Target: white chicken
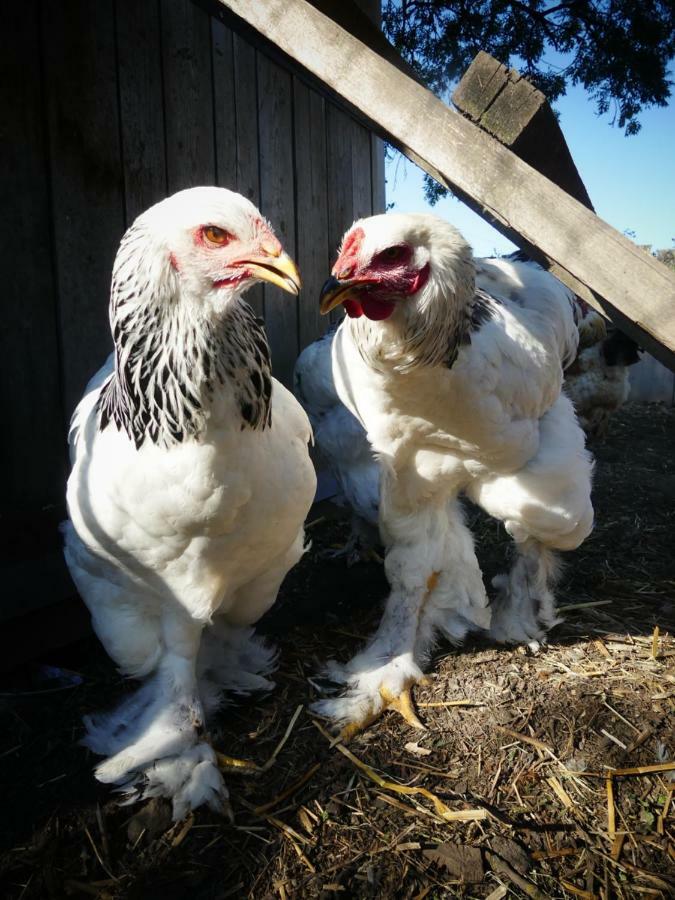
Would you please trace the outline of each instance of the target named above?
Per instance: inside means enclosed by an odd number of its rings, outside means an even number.
[[[362,425],[340,400],[335,387],[332,372],[331,348],[336,328],[332,327],[327,333],[304,349],[296,362],[293,379],[294,392],[308,415],[312,426],[319,465],[326,465],[335,478],[339,491],[333,498],[335,502],[350,509],[352,517],[350,538],[346,546],[340,550],[324,554],[330,556],[345,556],[348,565],[374,557],[374,549],[378,541],[379,467]]]
[[[346,689],[342,696],[320,701],[316,709],[342,726],[345,738],[364,727],[388,707],[399,711],[410,724],[419,726],[409,688],[420,679],[437,631],[459,643],[470,629],[484,629],[497,641],[537,643],[557,620],[553,589],[556,567],[555,550],[575,549],[592,530],[593,514],[590,498],[592,464],[570,400],[561,392],[563,369],[575,356],[578,340],[571,293],[537,267],[501,260],[480,261],[480,287],[476,286],[476,267],[469,246],[453,227],[434,216],[390,214],[357,221],[345,237],[332,276],[322,290],[322,313],[343,302],[348,314],[333,339],[332,365],[337,393],[363,427],[380,464],[380,530],[387,549],[385,567],[391,590],[379,628],[366,647],[346,665],[329,664],[329,675]],[[503,523],[515,541],[516,557],[510,572],[493,580],[499,595],[490,606],[458,497],[462,492]]]
[[[351,536],[345,548],[333,555],[345,555],[348,565],[358,561],[373,558],[373,549],[378,543],[380,468],[363,426],[341,401],[334,383],[332,364],[332,344],[338,325],[333,325],[321,338],[305,348],[296,361],[294,372],[294,392],[308,415],[312,426],[320,464],[326,465],[335,478],[339,491],[333,498],[337,504],[351,509]],[[620,345],[618,354],[611,355],[610,366],[605,361],[604,343],[614,345],[618,337],[608,338],[604,319],[548,273],[546,286],[550,295],[570,298],[579,335],[579,353],[565,371],[565,391],[573,402],[581,425],[587,433],[595,431],[590,425],[601,418],[614,400],[619,406],[627,395],[627,371],[622,362],[632,347]],[[503,258],[476,258],[476,287],[496,295],[518,297],[527,305],[527,292],[534,291],[541,294],[543,268],[519,251]],[[528,267],[539,273],[533,276]]]
[[[247,288],[262,279],[297,295],[299,275],[268,224],[249,200],[224,189],[203,187],[179,192],[144,212],[124,235],[114,265],[110,305],[114,354],[90,382],[72,420],[70,435],[72,466],[67,492],[70,521],[64,524],[66,563],[90,612],[97,635],[123,674],[145,681],[113,711],[88,718],[85,744],[107,758],[95,769],[98,780],[118,785],[133,797],[164,796],[171,798],[175,820],[203,803],[228,812],[227,792],[206,729],[206,717],[219,705],[223,691],[238,693],[269,688],[275,652],[253,634],[252,626],[274,602],[282,579],[303,553],[303,523],[315,493],[315,473],[308,454],[309,420],[293,396],[271,376],[270,355],[264,327],[241,297]]]

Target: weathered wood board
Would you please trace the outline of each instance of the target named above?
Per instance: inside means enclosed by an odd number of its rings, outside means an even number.
[[[3,4],[0,10],[0,94],[3,112],[0,121],[0,163],[3,175],[0,181],[0,245],[6,263],[3,267],[2,325],[0,329],[0,399],[3,410],[3,431],[0,446],[0,469],[4,474],[2,494],[4,509],[33,508],[59,501],[65,477],[66,462],[63,401],[60,384],[54,260],[48,223],[50,213],[47,145],[44,118],[34,112],[43,108],[44,95],[40,77],[39,2],[32,0],[23,4]],[[13,514],[4,518],[8,529],[14,529]],[[3,534],[3,546],[9,546]]]
[[[70,0],[66,3],[43,3],[44,78],[49,139],[49,171],[52,201],[51,217],[44,227],[52,230],[57,278],[58,302],[56,309],[60,338],[64,413],[63,432],[89,378],[97,371],[112,348],[108,319],[110,274],[118,243],[125,227],[115,37],[114,3],[108,0],[93,4],[85,0]]]
[[[594,210],[589,195],[576,167],[558,122],[546,97],[515,69],[509,69],[484,51],[480,51],[467,70],[452,95],[452,101],[459,111],[510,149],[520,158],[548,178],[589,209]]]
[[[292,75],[259,53],[258,58],[258,109],[260,156],[260,204],[286,251],[294,258],[296,239],[294,172],[293,153]],[[290,384],[294,364],[298,354],[298,317],[297,298],[273,286],[264,285],[265,324],[271,349],[275,376],[285,383]]]
[[[337,256],[337,249],[343,235],[354,219],[352,207],[353,197],[353,173],[351,143],[351,121],[347,113],[331,104],[327,110],[327,184],[328,206],[328,255],[326,267],[327,276]],[[340,319],[343,313],[341,309],[336,309],[330,312],[330,321],[334,323]]]
[[[302,287],[299,298],[299,346],[304,347],[320,336],[327,326],[326,317],[320,316],[317,300],[322,286],[327,276],[328,245],[327,240],[328,218],[325,101],[316,92],[312,91],[295,76],[293,82],[293,96],[295,151],[295,174],[297,219],[298,223],[296,256],[302,279]]]
[[[360,218],[372,215],[373,211],[373,199],[371,189],[371,135],[369,131],[358,123],[352,121],[350,124],[351,140],[352,188],[352,207],[355,218]],[[365,159],[370,165],[364,165]]]
[[[159,7],[155,4],[138,3],[134,0],[116,0],[116,26],[121,137],[124,185],[125,223],[127,228],[140,213],[167,195],[166,153]]]
[[[264,4],[251,4],[241,0],[215,0],[235,14],[303,68],[314,84],[339,98],[383,136],[535,258],[554,262],[556,275],[669,366],[675,366],[675,275],[519,158],[392,65],[304,0],[269,0]]]
[[[236,174],[235,189],[256,205],[260,207],[260,169],[257,112],[258,104],[256,50],[236,33],[233,38],[235,107],[238,112],[235,116],[236,140]],[[264,314],[263,287],[259,285],[248,292],[247,299],[259,316]]]
[[[172,193],[190,187],[215,183],[214,96],[212,79],[210,18],[205,11],[188,0],[162,0],[161,15],[168,192]]]
[[[234,37],[232,31],[220,22],[212,18],[211,24],[214,113],[216,184],[232,190],[236,184],[237,176],[236,107],[234,84]]]

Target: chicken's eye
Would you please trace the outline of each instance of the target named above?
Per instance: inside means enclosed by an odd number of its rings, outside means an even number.
[[[207,243],[217,246],[223,246],[229,243],[233,239],[233,235],[223,229],[212,225],[203,227],[202,231],[203,237]]]
[[[381,254],[383,258],[389,261],[394,261],[398,260],[403,256],[404,252],[404,248],[400,246],[392,246],[385,249]]]

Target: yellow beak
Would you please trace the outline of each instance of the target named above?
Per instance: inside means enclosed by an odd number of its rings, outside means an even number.
[[[292,294],[297,295],[301,287],[301,280],[296,263],[283,251],[279,256],[261,256],[238,261],[238,265],[245,266],[253,276],[261,280],[271,283]]]

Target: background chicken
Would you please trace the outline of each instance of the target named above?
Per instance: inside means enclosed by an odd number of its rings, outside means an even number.
[[[323,337],[308,346],[299,356],[294,369],[293,385],[295,394],[308,414],[313,430],[318,466],[326,466],[335,478],[339,492],[332,498],[338,505],[349,507],[351,514],[351,534],[346,546],[340,550],[328,552],[330,556],[346,556],[347,565],[373,557],[375,547],[379,542],[378,519],[379,495],[379,468],[363,426],[341,401],[336,390],[332,372],[331,348],[337,326],[333,326]]]
[[[172,797],[174,818],[203,803],[226,810],[227,793],[206,733],[206,718],[219,704],[223,689],[237,693],[269,688],[275,652],[254,636],[251,627],[274,602],[282,579],[303,553],[303,521],[314,496],[315,474],[306,449],[311,430],[305,414],[291,394],[271,377],[269,349],[262,324],[242,298],[244,291],[261,278],[296,295],[299,285],[296,268],[258,211],[245,198],[221,188],[195,188],[174,195],[143,213],[123,237],[114,265],[110,311],[115,353],[90,383],[73,417],[70,435],[72,469],[67,492],[70,521],[64,525],[66,561],[101,641],[122,672],[145,681],[112,712],[88,719],[86,745],[108,758],[95,770],[99,780],[120,785],[132,795]]]
[[[345,237],[332,275],[322,291],[323,313],[343,302],[348,314],[332,342],[333,375],[340,399],[360,421],[380,462],[380,529],[387,548],[385,567],[391,590],[380,626],[366,648],[345,666],[331,664],[329,674],[347,689],[341,697],[320,701],[318,710],[344,726],[346,737],[388,708],[398,709],[411,724],[418,724],[410,702],[410,686],[421,678],[436,631],[460,642],[470,629],[484,629],[499,641],[538,641],[557,620],[553,592],[556,564],[554,551],[576,548],[591,531],[593,516],[590,498],[592,464],[570,401],[561,391],[563,369],[575,357],[578,341],[571,293],[537,267],[506,260],[480,261],[480,289],[475,286],[475,264],[468,245],[454,228],[436,217],[424,215],[386,215],[358,221]],[[490,608],[470,535],[457,497],[462,492],[502,522],[515,541],[516,558],[510,572],[494,579],[499,594]]]
[[[615,327],[607,327],[601,316],[594,314],[602,323],[602,328],[594,330],[592,336],[586,337],[580,329],[580,340],[579,351],[575,360],[565,371],[565,391],[573,403],[580,423],[586,434],[592,437],[602,437],[607,434],[610,418],[627,400],[630,392],[629,367],[640,360],[637,343]]]
[[[580,424],[589,437],[603,437],[607,432],[610,418],[627,400],[630,392],[629,367],[639,362],[639,348],[636,342],[618,329],[579,297],[574,296],[575,316],[579,333],[579,344],[577,356],[565,371],[565,392],[573,402]],[[541,268],[521,251],[517,251],[507,257],[510,261],[525,262],[534,267]]]

